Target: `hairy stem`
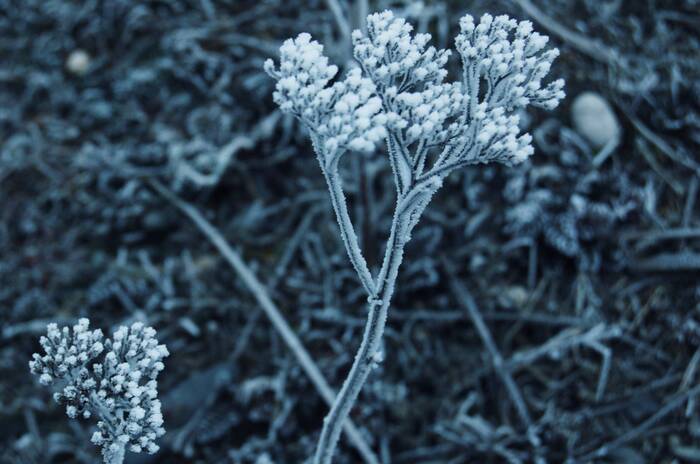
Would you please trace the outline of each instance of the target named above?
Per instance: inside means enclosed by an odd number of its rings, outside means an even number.
[[[349,214],[344,193],[342,189],[340,177],[336,166],[332,166],[328,171],[324,170],[324,173],[331,197],[331,202],[336,215],[337,221],[340,229],[342,240],[352,265],[356,272],[364,288],[368,295],[374,294],[374,284],[372,280],[372,276],[359,245],[359,241]]]
[[[368,317],[365,327],[362,341],[349,373],[330,411],[324,420],[324,424],[314,458],[314,464],[330,464],[335,449],[344,423],[350,412],[375,362],[375,355],[380,345],[386,322],[387,314],[400,264],[402,259],[405,242],[402,229],[406,221],[397,211],[393,217],[390,235],[381,269],[375,285],[375,291],[370,297],[368,307]]]
[[[312,133],[311,136],[312,144],[328,187],[330,193],[331,201],[341,233],[341,237],[351,263],[368,295],[374,295],[374,284],[372,276],[361,250],[358,238],[348,211],[346,199],[342,187],[342,183],[338,168],[339,156],[327,162],[318,137]]]

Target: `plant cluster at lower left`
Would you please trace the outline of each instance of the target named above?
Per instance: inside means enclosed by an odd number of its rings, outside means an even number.
[[[115,464],[123,462],[125,451],[156,453],[159,448],[154,441],[165,433],[158,394],[156,377],[164,367],[162,360],[170,354],[165,345],[159,345],[155,336],[157,331],[138,322],[129,327],[121,326],[114,332],[112,339],[105,338],[101,330],[89,330],[89,319],[84,318],[71,328],[48,324],[47,335],[41,337],[40,343],[46,353],[42,356],[36,352],[29,364],[31,372],[39,377],[40,384],[55,387],[54,399],[60,404],[65,405],[67,415],[71,418],[97,416],[97,430],[92,437],[92,442],[101,447],[105,464]]]

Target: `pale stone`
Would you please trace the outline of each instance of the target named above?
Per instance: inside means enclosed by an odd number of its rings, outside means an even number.
[[[621,129],[617,118],[610,105],[603,97],[596,93],[592,92],[585,92],[577,96],[572,106],[571,115],[574,127],[578,133],[586,139],[594,148],[599,149],[605,146],[613,140],[619,140],[621,133]]]
[[[71,52],[66,61],[66,67],[68,71],[72,73],[77,75],[81,75],[85,74],[88,70],[90,63],[90,57],[88,53],[80,49],[78,49]]]

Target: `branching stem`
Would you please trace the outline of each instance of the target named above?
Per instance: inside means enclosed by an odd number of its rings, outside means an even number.
[[[158,181],[150,180],[150,185],[162,196],[187,216],[217,249],[234,270],[248,288],[259,304],[261,308],[290,350],[322,397],[330,405],[334,403],[334,393],[325,378],[304,346],[277,306],[273,302],[265,288],[242,258],[228,243],[218,230],[204,218],[197,208],[181,199]],[[367,464],[378,464],[379,460],[373,453],[353,423],[349,420],[342,423],[349,439]]]
[[[368,302],[368,316],[364,331],[363,338],[348,375],[330,411],[324,420],[323,429],[318,443],[314,460],[314,464],[330,464],[344,422],[348,416],[365,382],[375,363],[375,357],[380,345],[386,322],[388,310],[392,296],[405,245],[403,228],[407,222],[406,213],[400,214],[398,208],[392,221],[390,234],[380,272],[375,283],[375,292],[370,294]]]

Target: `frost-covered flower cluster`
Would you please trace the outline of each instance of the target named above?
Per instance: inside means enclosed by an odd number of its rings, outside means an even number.
[[[394,85],[398,86],[398,92],[403,91],[409,85],[420,82],[441,83],[448,73],[444,68],[451,53],[449,50],[438,50],[431,46],[425,48],[431,38],[430,34],[421,34],[411,35],[413,27],[402,18],[397,18],[389,10],[369,15],[367,19],[367,38],[359,29],[353,32],[354,55],[364,70],[373,81],[378,82],[382,90]]]
[[[272,96],[283,111],[294,115],[304,122],[322,144],[321,148],[327,155],[327,161],[332,160],[336,154],[347,149],[368,152],[374,150],[375,144],[384,139],[386,116],[380,114],[381,101],[375,94],[375,87],[371,80],[364,78],[359,70],[351,70],[344,80],[328,85],[338,72],[337,66],[328,64],[328,58],[323,55],[323,46],[312,40],[308,33],[302,33],[295,39],[287,39],[280,49],[281,57],[280,69],[275,69],[272,59],[265,62],[265,70],[277,80],[276,90]]]
[[[466,15],[460,21],[460,32],[454,41],[463,61],[463,82],[470,96],[484,96],[470,101],[469,116],[473,126],[472,133],[476,138],[470,150],[463,152],[465,162],[482,162],[499,161],[508,164],[519,164],[533,154],[531,135],[520,134],[518,110],[523,109],[529,104],[551,110],[555,108],[564,96],[564,82],[561,78],[543,87],[542,81],[550,71],[552,62],[560,54],[557,48],[545,50],[549,38],[533,31],[532,24],[528,21],[518,22],[504,15],[494,17],[485,13],[477,26],[472,16]]]
[[[388,11],[368,15],[366,35],[357,29],[352,35],[355,58],[360,69],[352,68],[344,79],[329,85],[339,71],[323,54],[323,47],[306,33],[286,41],[280,49],[279,70],[270,59],[264,67],[277,82],[274,98],[282,110],[299,118],[310,131],[321,157],[334,159],[346,150],[371,151],[377,142],[385,138],[400,191],[406,193],[408,186],[422,176],[443,176],[463,165],[495,161],[510,164],[522,162],[533,153],[530,134],[520,134],[518,111],[529,104],[552,110],[564,96],[564,81],[560,79],[547,84],[543,82],[559,52],[555,49],[546,49],[548,38],[534,31],[529,21],[518,22],[506,16],[483,15],[477,25],[470,14],[460,19],[460,32],[454,42],[463,62],[462,82],[444,83],[450,51],[428,46],[430,34],[412,34],[412,25]],[[435,155],[432,163],[428,163],[431,153]]]
[[[456,46],[465,64],[464,71],[464,80],[472,85],[478,85],[480,76],[484,78],[488,85],[486,101],[490,102],[492,107],[521,108],[529,104],[553,110],[564,96],[564,82],[561,78],[543,87],[542,81],[550,71],[552,62],[559,54],[558,48],[544,50],[549,40],[547,36],[534,32],[530,21],[519,22],[504,15],[494,17],[486,13],[481,18],[480,23],[476,26],[472,16],[467,15],[460,20],[460,32],[456,39]],[[512,33],[514,38],[510,39]]]
[[[390,10],[367,16],[367,37],[359,30],[353,32],[354,56],[364,71],[376,85],[383,102],[389,126],[407,145],[417,141],[424,144],[433,145],[444,142],[449,135],[455,135],[460,125],[450,119],[459,114],[468,100],[459,82],[444,85],[443,81],[447,74],[445,67],[451,54],[450,50],[438,50],[433,46],[425,48],[431,38],[430,34],[418,34],[411,36],[413,27],[402,18],[396,18]],[[448,120],[453,124],[445,127]]]
[[[71,418],[97,416],[97,429],[92,436],[92,442],[101,447],[105,463],[122,462],[125,447],[134,452],[155,453],[159,448],[154,441],[165,433],[158,394],[156,376],[164,369],[163,359],[169,355],[166,345],[159,345],[155,336],[157,331],[138,322],[129,327],[121,326],[110,339],[104,337],[101,330],[89,330],[89,319],[84,318],[71,328],[67,327],[60,329],[53,323],[47,326],[47,335],[41,337],[40,342],[45,354],[34,354],[29,366],[32,373],[39,376],[40,384],[55,387],[54,400],[65,405],[67,415]]]

